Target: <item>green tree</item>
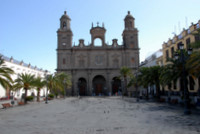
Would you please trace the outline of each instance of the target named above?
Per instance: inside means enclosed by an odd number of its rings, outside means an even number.
[[[39,103],[40,99],[40,92],[43,87],[45,87],[46,83],[47,82],[40,77],[38,77],[34,79],[34,86],[36,87],[37,93],[37,100]]]
[[[160,79],[159,78],[161,74],[162,67],[158,66],[151,66],[153,67],[149,67],[149,73],[151,80],[150,78],[150,83],[151,83],[156,86],[156,96],[159,100],[160,96]]]
[[[124,81],[124,92],[121,94],[127,95],[127,77],[131,77],[132,75],[131,69],[125,66],[123,66],[120,70],[120,72],[121,76],[119,77],[123,77]]]
[[[145,87],[147,91],[146,92],[146,97],[148,100],[149,96],[148,91],[148,86],[153,85],[153,83],[151,79],[151,73],[149,68],[147,67],[141,67],[139,70],[140,74],[138,76],[138,83],[139,85],[144,87],[144,89]]]
[[[46,92],[51,91],[49,92],[57,96],[60,91],[62,91],[63,87],[63,83],[61,82],[64,82],[60,80],[58,74],[55,75],[52,74],[50,75],[47,76],[47,80],[46,84],[47,82],[47,87],[48,91]]]
[[[0,58],[0,83],[4,89],[11,88],[13,81],[11,77],[12,74],[14,74],[14,71],[11,69],[7,67],[6,66],[3,58],[2,57],[1,55]]]
[[[186,67],[189,71],[190,75],[196,78],[200,77],[200,52],[198,51],[196,51],[192,53],[186,64]]]
[[[67,74],[64,72],[59,72],[61,73],[57,73],[56,76],[58,79],[60,83],[59,85],[61,85],[60,91],[63,92],[64,96],[66,95],[66,88],[70,88],[72,84],[71,81],[71,76]]]
[[[25,90],[24,101],[25,105],[27,103],[26,99],[27,95],[27,91],[34,87],[34,81],[35,77],[34,79],[35,76],[30,74],[24,73],[26,74],[22,73],[20,74],[19,74],[17,79],[15,81],[18,88],[23,88]]]

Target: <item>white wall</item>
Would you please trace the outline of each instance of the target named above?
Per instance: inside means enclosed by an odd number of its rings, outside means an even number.
[[[10,68],[14,70],[13,71],[16,73],[11,76],[14,81],[18,76],[18,74],[25,73],[32,74],[36,76],[37,77],[39,76],[43,78],[45,77],[45,70],[39,69],[36,67],[30,66],[32,65],[24,64],[19,64],[21,63],[15,60],[10,60],[6,57],[3,57],[5,61],[5,65]],[[16,98],[21,98],[22,95],[25,91],[22,89],[18,90],[20,91],[14,92],[13,92]],[[0,98],[5,97],[6,97],[6,91],[0,84]],[[40,92],[40,96],[42,96],[46,94],[46,88],[42,88]],[[33,89],[32,89],[28,91],[28,95],[32,95],[31,94],[33,91],[36,97],[37,94],[37,91]],[[49,75],[49,72],[48,73]],[[12,94],[12,91],[11,92]]]

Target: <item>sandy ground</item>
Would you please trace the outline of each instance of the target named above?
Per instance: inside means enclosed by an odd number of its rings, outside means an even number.
[[[63,99],[50,101],[48,105],[43,102],[39,103],[33,103],[29,105],[10,108],[5,110],[1,109],[0,112],[0,134],[200,134],[200,114],[193,114],[189,116],[184,116],[182,109],[177,108],[169,106],[165,104],[161,104],[149,102],[136,102],[132,97],[132,99],[116,97],[100,98],[89,97],[81,98],[80,99],[71,97],[64,100]]]

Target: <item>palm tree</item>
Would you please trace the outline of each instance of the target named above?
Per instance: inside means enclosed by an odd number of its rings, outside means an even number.
[[[59,82],[59,85],[61,85],[61,90],[60,88],[61,92],[64,92],[64,96],[66,96],[66,89],[64,88],[68,88],[71,87],[72,83],[71,82],[71,76],[63,72],[59,73],[57,73],[56,76]]]
[[[48,88],[47,94],[49,90],[50,92],[51,93],[57,96],[58,92],[62,90],[63,89],[63,85],[61,81],[60,79],[59,81],[59,77],[56,75],[51,74],[51,76],[50,74],[47,78],[46,84],[47,82],[47,90]]]
[[[156,96],[158,100],[160,97],[160,79],[159,78],[161,74],[162,67],[158,66],[153,66],[149,68],[149,73],[151,80],[150,78],[152,85],[153,83],[156,87]]]
[[[40,90],[46,85],[46,81],[41,78],[42,77],[38,77],[34,79],[34,86],[36,87],[37,93],[37,100],[39,103],[40,99]]]
[[[150,70],[148,67],[143,67],[139,69],[140,74],[138,76],[138,81],[139,85],[144,87],[144,89],[145,87],[147,91],[146,92],[146,99],[150,98],[149,97],[148,90],[148,86],[152,85],[153,84],[151,79]]]
[[[23,88],[25,90],[24,101],[25,105],[27,103],[26,99],[27,95],[27,91],[33,87],[34,87],[34,78],[35,76],[30,74],[26,74],[25,72],[25,74],[21,73],[22,74],[19,74],[17,79],[15,80],[16,84],[17,82],[18,88]]]
[[[127,95],[127,78],[128,76],[132,76],[132,74],[131,69],[125,66],[123,66],[120,70],[121,77],[125,78],[124,79],[124,84],[125,82],[124,87],[124,93],[121,94]]]
[[[11,69],[7,67],[6,66],[3,58],[2,57],[1,55],[0,57],[0,86],[1,84],[3,88],[6,89],[11,87],[13,82],[12,78],[11,77],[12,74],[14,74],[14,71]]]

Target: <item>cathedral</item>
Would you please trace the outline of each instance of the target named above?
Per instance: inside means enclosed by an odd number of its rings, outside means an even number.
[[[73,34],[70,24],[71,19],[70,18],[65,11],[60,20],[60,26],[57,32],[57,72],[65,72],[71,75],[72,83],[72,87],[66,90],[68,95],[79,95],[83,96],[100,95],[113,95],[121,93],[124,87],[124,82],[123,78],[119,78],[120,74],[120,68],[125,66],[131,69],[133,73],[138,69],[139,63],[139,54],[138,35],[138,31],[135,27],[135,20],[128,10],[128,13],[124,19],[124,29],[122,33],[123,44],[118,44],[118,39],[113,39],[111,45],[107,44],[105,40],[105,36],[106,30],[103,24],[101,28],[97,23],[97,26],[92,26],[90,30],[91,38],[91,42],[87,46],[84,42],[84,39],[80,39],[78,44],[72,46]],[[128,91],[129,95],[134,90],[129,87]],[[102,42],[99,44],[95,44],[95,40],[99,40]]]

